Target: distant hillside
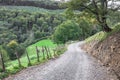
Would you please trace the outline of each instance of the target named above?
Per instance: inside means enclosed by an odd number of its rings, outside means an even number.
[[[0,3],[0,5],[12,5],[16,6],[14,5],[19,6],[31,6],[38,7],[42,8],[55,10],[58,9],[64,9],[58,5],[62,4],[58,1],[44,0],[1,0]]]
[[[46,12],[46,14],[44,9],[39,9],[41,10],[37,12],[37,9],[35,13],[35,11],[29,11],[31,9],[32,10],[32,7],[28,8],[30,7],[24,8],[23,6],[23,10],[17,9],[19,10],[15,9],[11,9],[13,8],[7,9],[9,8],[4,8],[0,9],[0,34],[1,32],[0,37],[0,44],[6,43],[4,44],[6,44],[10,42],[10,41],[15,39],[19,43],[21,43],[25,45],[26,46],[39,40],[51,35],[54,31],[56,27],[62,23],[62,22],[66,20],[61,14],[56,14],[55,12],[55,15],[53,10],[53,14],[51,11],[51,14]],[[28,11],[25,10],[29,9]],[[17,8],[19,8],[18,6]]]

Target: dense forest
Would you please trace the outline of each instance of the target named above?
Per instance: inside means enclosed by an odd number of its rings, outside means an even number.
[[[62,9],[66,7],[60,7],[60,5],[61,3],[57,1],[47,0],[0,0],[0,4],[3,5],[10,5],[23,6],[31,6],[43,8],[48,9],[56,10],[57,9]]]
[[[17,40],[17,42],[23,46],[27,47],[27,46],[40,40],[46,38],[51,35],[54,31],[56,26],[60,24],[64,21],[65,21],[65,18],[63,17],[59,14],[54,16],[54,14],[49,14],[45,13],[47,14],[37,13],[31,13],[23,11],[10,10],[6,9],[2,9],[0,10],[1,14],[0,13],[1,21],[1,31],[2,35],[1,33],[0,38],[1,36],[0,40],[0,44],[5,44],[5,45],[12,41],[13,40]]]

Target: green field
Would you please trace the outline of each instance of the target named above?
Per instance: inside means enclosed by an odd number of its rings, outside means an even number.
[[[29,46],[28,48],[27,46],[27,51],[29,55],[32,65],[33,64],[37,62],[36,48],[36,45],[40,51],[39,53],[40,57],[40,60],[42,63],[43,59],[42,61],[43,57],[42,55],[41,48],[42,46],[46,46],[50,48],[51,55],[52,53],[53,55],[53,50],[56,46],[56,44],[54,44],[51,40],[47,39],[46,40],[42,40],[34,44]],[[13,70],[14,66],[18,66],[18,61],[16,60],[12,61],[10,61],[6,63],[6,65],[7,69],[11,70],[12,68]],[[27,67],[28,63],[27,57],[25,53],[20,59],[21,60],[22,66]]]

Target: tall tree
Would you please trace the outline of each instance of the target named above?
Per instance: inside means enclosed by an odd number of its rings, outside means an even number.
[[[5,65],[3,57],[2,49],[1,48],[0,56],[2,64],[2,68],[4,72],[5,70]]]
[[[76,10],[85,11],[91,14],[91,12],[93,16],[94,14],[94,16],[98,22],[101,26],[103,30],[103,31],[108,32],[110,32],[112,30],[108,25],[106,19],[107,21],[107,16],[109,15],[109,11],[110,9],[114,10],[118,10],[120,8],[120,4],[116,4],[119,3],[119,0],[70,0],[72,1],[68,2],[68,10]]]

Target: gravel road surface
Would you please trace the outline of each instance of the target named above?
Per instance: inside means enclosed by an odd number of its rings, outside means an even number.
[[[87,54],[83,51],[80,48],[80,44],[81,46],[83,42],[78,42],[80,43],[74,43],[68,46],[68,50],[62,55],[58,58],[54,60],[51,60],[43,64],[42,64],[35,66],[30,67],[24,70],[23,70],[15,75],[9,77],[4,80],[117,80],[115,76],[110,75],[110,73],[108,73],[107,69],[98,63],[94,58]]]

